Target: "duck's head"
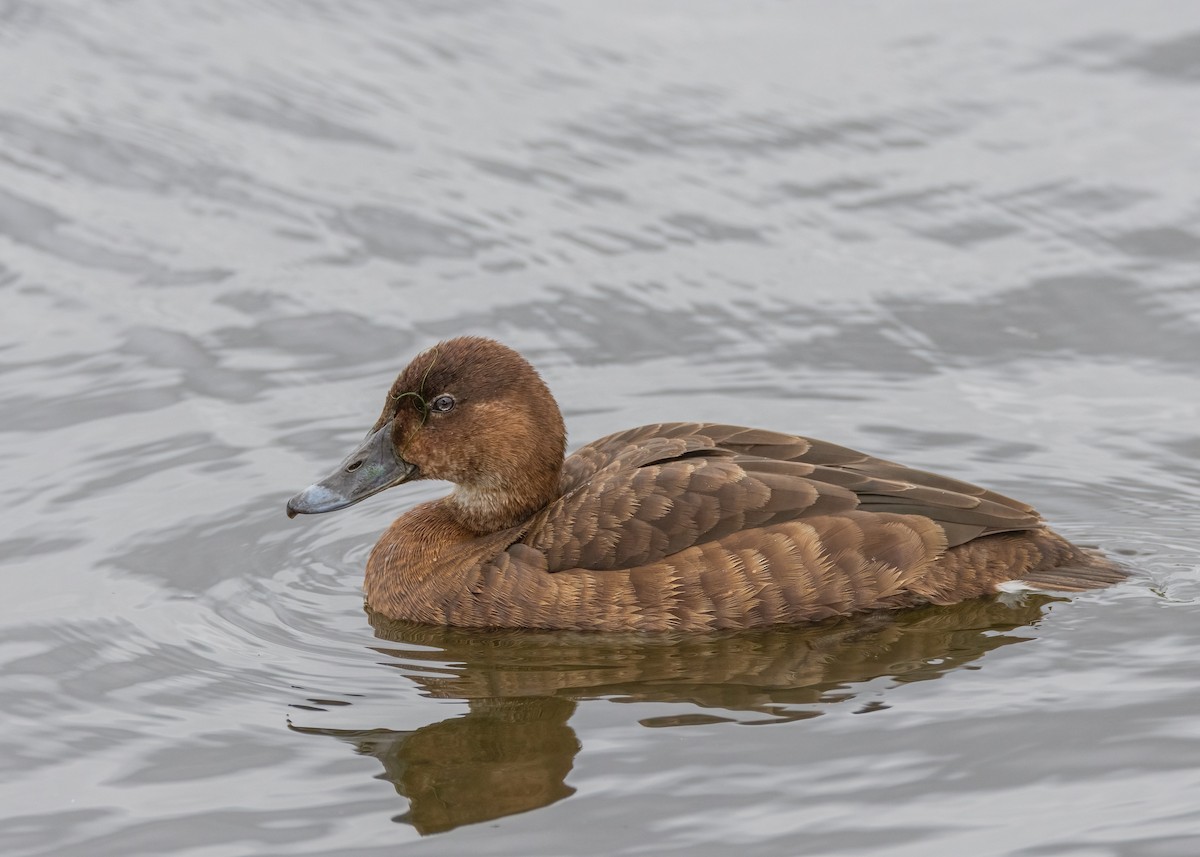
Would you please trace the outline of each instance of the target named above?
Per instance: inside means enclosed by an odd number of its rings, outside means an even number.
[[[494,340],[478,337],[463,337],[444,341],[415,357],[390,388],[382,413],[361,444],[346,457],[331,475],[294,496],[287,504],[288,515],[323,513],[345,508],[387,488],[418,479],[448,480],[457,486],[448,501],[451,510],[463,525],[477,532],[493,531],[514,525],[555,497],[565,450],[565,431],[560,411],[541,377],[520,354]]]

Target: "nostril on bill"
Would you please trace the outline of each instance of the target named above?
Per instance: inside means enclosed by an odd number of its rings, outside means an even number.
[[[360,468],[364,462],[362,460],[358,460],[346,467],[346,472],[353,472]]]

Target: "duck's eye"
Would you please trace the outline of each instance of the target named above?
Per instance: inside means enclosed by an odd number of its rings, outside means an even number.
[[[435,412],[443,413],[451,411],[455,405],[455,401],[452,396],[443,394],[435,398],[430,405],[431,409]]]

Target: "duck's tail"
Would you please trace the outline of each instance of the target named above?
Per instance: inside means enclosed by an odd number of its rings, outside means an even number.
[[[1045,590],[1064,592],[1077,592],[1108,587],[1124,581],[1130,574],[1098,551],[1078,549],[1077,555],[1062,565],[1035,569],[1016,579],[1008,581],[997,587],[1000,591]]]

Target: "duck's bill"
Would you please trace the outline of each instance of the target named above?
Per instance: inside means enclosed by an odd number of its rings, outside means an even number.
[[[390,422],[366,438],[360,446],[347,456],[330,476],[308,487],[290,499],[287,504],[287,517],[292,518],[299,514],[318,514],[337,510],[350,506],[386,489],[411,480],[417,474],[417,467],[396,455],[392,440],[392,423]]]

